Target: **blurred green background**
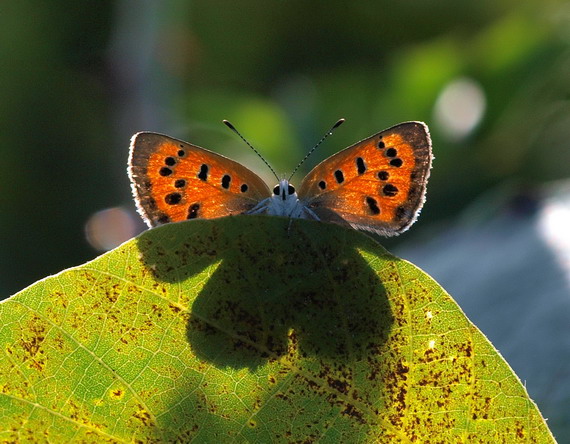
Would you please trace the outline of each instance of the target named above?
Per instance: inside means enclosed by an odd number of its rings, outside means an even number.
[[[428,190],[428,202],[414,231],[442,219],[453,218],[466,204],[498,183],[510,181],[529,184],[567,176],[570,171],[570,53],[570,6],[564,2],[494,0],[474,2],[454,1],[395,2],[220,1],[62,1],[56,3],[24,0],[0,5],[0,240],[0,291],[9,295],[38,279],[94,257],[98,253],[86,240],[84,232],[88,219],[99,210],[119,206],[134,211],[125,169],[130,136],[140,130],[153,130],[187,140],[242,161],[272,183],[274,179],[253,153],[219,122],[230,119],[280,173],[288,173],[337,118],[346,117],[347,123],[317,151],[296,178],[296,184],[312,165],[347,145],[404,120],[425,120],[431,128],[436,159]]]
[[[293,181],[298,184],[304,173],[325,157],[361,139],[404,120],[423,120],[430,126],[436,157],[423,213],[411,231],[384,244],[398,251],[400,241],[411,245],[437,238],[450,227],[495,213],[497,199],[514,214],[531,215],[540,204],[543,184],[570,176],[570,3],[552,0],[483,0],[478,2],[442,0],[388,2],[352,1],[152,1],[116,0],[46,2],[25,0],[0,3],[0,294],[8,296],[39,279],[88,260],[145,228],[135,212],[126,172],[129,138],[142,129],[169,134],[239,160],[273,184],[271,173],[239,139],[220,123],[223,118],[231,121],[281,174],[290,172],[307,151],[340,116],[348,121],[313,155]],[[570,376],[566,365],[559,377]],[[564,314],[570,314],[567,297]],[[558,231],[570,231],[563,223]],[[559,421],[568,425],[568,415]]]

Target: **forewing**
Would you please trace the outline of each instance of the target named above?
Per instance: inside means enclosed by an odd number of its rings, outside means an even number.
[[[197,146],[160,134],[148,132],[142,132],[134,135],[131,141],[129,161],[129,175],[138,209],[146,223],[150,226],[196,218],[213,218],[244,213],[271,194],[267,186],[260,177],[237,162]]]
[[[363,140],[328,158],[315,167],[304,179],[298,193],[300,200],[322,219],[335,221],[339,217],[355,228],[372,231],[387,236],[397,235],[406,230],[415,221],[424,202],[427,182],[432,162],[431,141],[427,126],[421,122],[407,122],[395,126]]]

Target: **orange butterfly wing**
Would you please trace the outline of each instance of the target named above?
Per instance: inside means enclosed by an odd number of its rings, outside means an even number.
[[[304,179],[298,193],[300,200],[319,216],[323,220],[338,221],[343,220],[355,228],[372,231],[385,236],[397,235],[406,230],[415,221],[425,199],[426,186],[430,171],[432,158],[431,149],[431,140],[427,126],[421,122],[407,122],[395,126],[363,140],[328,158],[315,167]]]
[[[243,213],[249,210],[262,200],[270,196],[270,190],[261,178],[240,164],[225,157],[202,148],[161,134],[146,132],[142,132],[134,135],[131,141],[129,164],[129,175],[138,210],[146,223],[150,226],[196,218],[214,218]]]

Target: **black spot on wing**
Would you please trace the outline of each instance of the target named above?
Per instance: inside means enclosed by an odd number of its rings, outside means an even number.
[[[200,168],[200,170],[197,176],[197,177],[203,181],[207,181],[209,170],[209,168],[207,164],[202,164]]]
[[[386,196],[392,197],[396,195],[398,192],[399,191],[397,187],[391,184],[386,184],[382,189],[383,194]]]
[[[180,193],[176,192],[173,193],[171,193],[165,196],[165,202],[170,205],[175,205],[181,202],[182,196]]]
[[[363,158],[362,157],[358,157],[357,159],[356,157],[356,162],[357,170],[358,174],[363,174],[366,170],[367,169]]]
[[[365,201],[368,206],[369,210],[372,215],[377,215],[381,212],[377,202],[375,198],[370,197],[366,197]]]
[[[193,203],[189,208],[187,219],[193,219],[198,217],[198,213],[200,208],[200,204],[198,203]]]
[[[343,181],[344,183],[344,175],[342,171],[340,170],[336,170],[334,173],[335,178],[338,184],[341,184]]]
[[[226,174],[222,178],[221,184],[224,189],[229,189],[231,181],[231,176],[230,176]]]
[[[391,147],[385,151],[385,155],[388,157],[393,158],[397,156],[397,151],[395,148]]]
[[[159,170],[159,174],[164,177],[171,175],[173,173],[172,169],[171,169],[167,167],[163,167]]]

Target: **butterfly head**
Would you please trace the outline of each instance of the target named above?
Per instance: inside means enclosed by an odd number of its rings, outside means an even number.
[[[283,179],[273,188],[273,192],[271,197],[261,202],[259,208],[265,214],[295,218],[303,217],[302,216],[304,209],[298,198],[295,188],[290,184],[288,179]],[[255,210],[250,214],[256,214]]]
[[[296,191],[293,185],[291,185],[287,179],[283,179],[273,188],[273,198],[279,199],[283,201],[291,200],[297,202],[297,196]]]

